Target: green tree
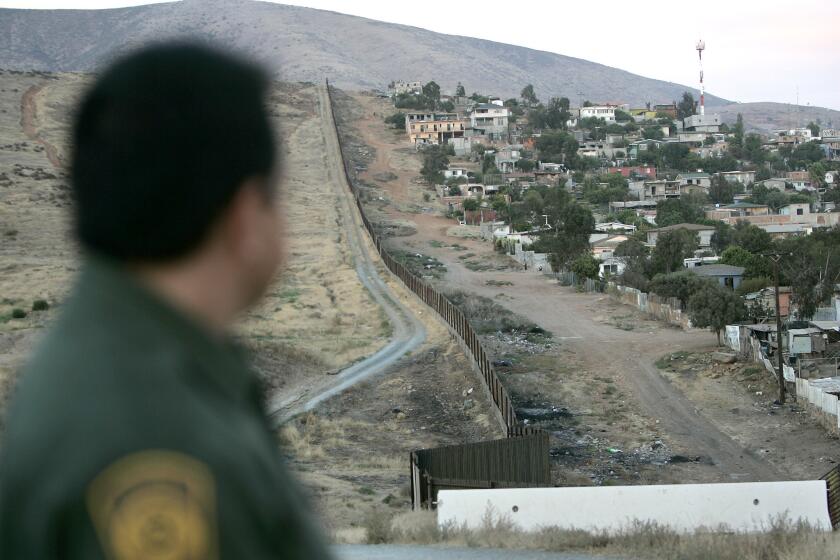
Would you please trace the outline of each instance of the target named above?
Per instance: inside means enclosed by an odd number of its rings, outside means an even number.
[[[384,119],[386,124],[390,124],[393,128],[398,129],[405,129],[406,126],[405,121],[405,113],[401,112],[397,112],[392,115]]]
[[[722,253],[726,248],[734,242],[733,228],[728,224],[724,222],[717,222],[715,225],[715,231],[712,236],[710,242],[711,248],[718,254]]]
[[[772,247],[773,243],[770,234],[764,230],[754,225],[740,219],[736,224],[734,230],[735,244],[749,252],[755,254],[760,254],[769,251]]]
[[[439,184],[444,182],[443,171],[448,168],[449,163],[448,150],[446,146],[438,145],[427,146],[423,150],[423,165],[420,172],[422,176],[428,184]]]
[[[695,114],[696,110],[696,103],[692,94],[688,92],[684,92],[681,101],[677,105],[677,119],[684,119]]]
[[[812,136],[817,137],[821,136],[820,135],[820,126],[812,121],[806,126],[811,132]]]
[[[728,325],[742,320],[746,316],[743,300],[732,291],[712,281],[708,281],[695,291],[688,301],[688,314],[693,326],[700,328],[710,328],[716,335],[720,346],[720,332]]]
[[[703,218],[704,214],[702,206],[690,197],[683,197],[676,199],[668,199],[657,202],[656,224],[660,227],[665,227],[681,223],[695,223]]]
[[[479,209],[480,205],[477,199],[471,198],[467,198],[463,200],[462,206],[464,211],[475,211]]]
[[[633,122],[634,120],[632,116],[628,113],[619,109],[615,109],[615,118],[616,122]]]
[[[762,142],[761,138],[758,134],[750,133],[744,138],[743,153],[743,157],[757,165],[759,165],[763,163],[765,157],[765,153],[762,147]]]
[[[589,237],[593,230],[595,222],[591,211],[575,203],[568,202],[558,207],[556,202],[553,198],[544,208],[552,229],[541,234],[538,240],[534,245],[536,251],[549,253],[553,270],[561,270],[567,268],[574,259],[583,254],[587,254],[590,250]],[[559,190],[550,188],[549,192]]]
[[[736,122],[733,128],[733,136],[730,145],[730,151],[735,158],[741,158],[743,154],[744,134],[744,123],[742,114],[738,113],[736,118]]]
[[[680,300],[683,305],[686,305],[692,295],[708,280],[688,270],[682,270],[668,274],[656,274],[649,284],[649,290],[661,297],[666,298],[676,298]]]
[[[664,134],[660,126],[652,126],[650,127],[645,127],[642,132],[643,138],[646,139],[651,139],[660,140],[664,138]]]
[[[772,264],[766,257],[752,253],[740,246],[732,245],[722,252],[720,262],[728,265],[741,267],[745,268],[744,275],[747,278],[767,277],[773,274]]]
[[[595,279],[599,278],[599,261],[589,254],[582,254],[571,262],[570,269],[578,278],[580,280],[587,278]]]
[[[652,252],[652,264],[654,271],[669,273],[683,269],[683,260],[691,256],[698,247],[698,237],[695,232],[684,229],[679,229],[659,233],[656,244]]]
[[[791,153],[789,159],[789,166],[796,169],[805,169],[811,164],[821,161],[825,155],[818,142],[804,142],[795,148]]]
[[[526,106],[536,105],[539,101],[535,93],[534,88],[532,84],[527,84],[521,91],[520,96]]]
[[[440,102],[440,87],[435,81],[430,81],[422,87],[422,95],[436,104]]]
[[[455,95],[461,97],[466,96],[465,88],[464,87],[459,80],[455,90]]]
[[[708,194],[712,202],[716,204],[729,204],[734,201],[735,187],[721,175],[715,175],[712,178]]]

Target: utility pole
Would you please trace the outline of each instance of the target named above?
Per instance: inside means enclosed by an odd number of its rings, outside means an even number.
[[[780,311],[779,263],[782,255],[778,254],[769,255],[774,264],[775,292],[775,305],[776,315],[777,337],[778,371],[779,399],[779,404],[785,404],[786,390],[784,375],[783,343],[782,326]]]

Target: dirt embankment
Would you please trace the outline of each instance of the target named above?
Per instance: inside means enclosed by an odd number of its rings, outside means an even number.
[[[57,148],[54,145],[42,138],[38,131],[37,121],[38,119],[38,96],[45,86],[44,84],[30,86],[26,91],[21,98],[21,126],[24,133],[28,138],[39,143],[45,148],[47,158],[53,167],[58,169],[63,168],[63,163],[59,157]]]

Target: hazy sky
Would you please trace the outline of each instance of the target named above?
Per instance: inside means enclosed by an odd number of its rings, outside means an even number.
[[[706,87],[710,92],[735,101],[763,101],[796,102],[798,96],[800,103],[840,109],[840,0],[705,0],[697,1],[653,0],[630,1],[626,0],[526,2],[427,0],[421,3],[387,0],[289,0],[278,2],[329,10],[420,27],[439,32],[483,38],[583,58],[646,76],[694,86],[698,80],[697,54],[693,47],[700,36],[707,42],[704,57]],[[35,8],[103,8],[154,3],[150,1],[88,0],[0,0],[0,7]]]

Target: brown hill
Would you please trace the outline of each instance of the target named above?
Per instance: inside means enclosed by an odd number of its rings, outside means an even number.
[[[665,103],[679,98],[688,86],[651,79],[581,59],[484,40],[436,33],[418,28],[386,23],[332,12],[253,1],[186,0],[181,2],[108,10],[24,10],[0,9],[0,67],[57,71],[89,71],[117,53],[155,39],[178,36],[189,36],[221,42],[256,56],[278,72],[282,80],[319,82],[327,76],[340,87],[351,89],[383,88],[393,79],[437,80],[445,91],[452,91],[459,80],[470,90],[515,97],[526,83],[532,83],[540,97],[563,95],[577,99],[578,92],[592,100],[611,100],[639,104],[646,102]],[[709,106],[730,103],[709,94]]]

